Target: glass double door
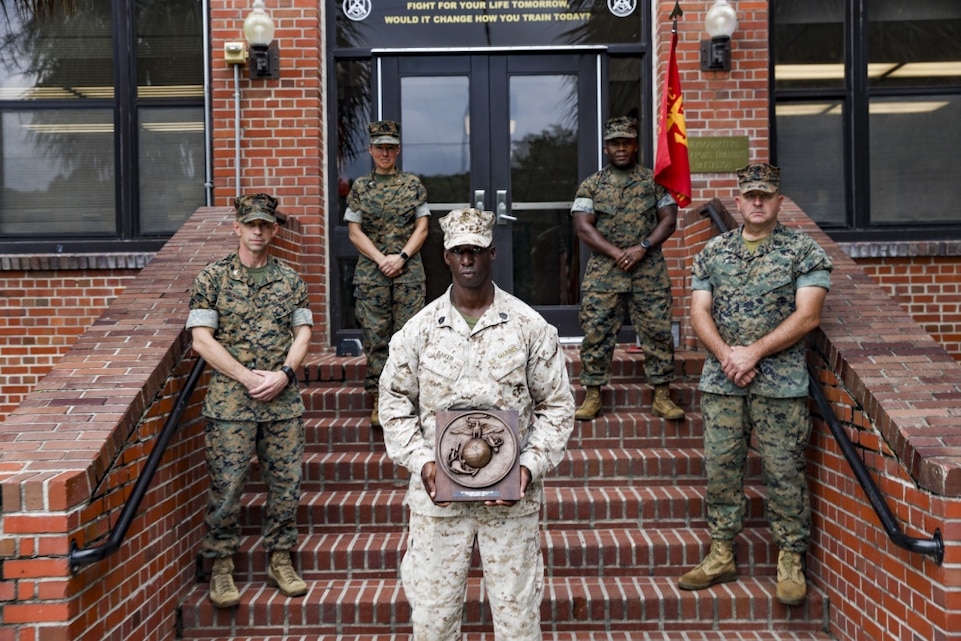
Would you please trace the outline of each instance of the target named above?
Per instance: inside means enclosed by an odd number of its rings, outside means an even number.
[[[422,253],[428,276],[428,301],[441,294],[450,283],[449,271],[443,261],[443,234],[437,221],[451,209],[471,206],[496,212],[494,243],[497,249],[493,275],[496,283],[538,309],[565,336],[581,335],[577,319],[579,285],[586,257],[574,233],[569,209],[580,180],[598,168],[598,53],[558,54],[404,56],[375,58],[381,117],[402,122],[401,168],[418,175],[425,185],[432,212],[431,233]]]

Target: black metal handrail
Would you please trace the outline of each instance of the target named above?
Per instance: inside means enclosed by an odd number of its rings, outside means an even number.
[[[851,469],[890,539],[894,544],[907,550],[931,556],[938,565],[942,565],[944,554],[944,545],[941,532],[938,527],[930,539],[911,537],[904,533],[867,468],[834,412],[824,393],[813,374],[809,371],[809,390]],[[723,233],[729,229],[712,203],[708,203],[702,210]]]
[[[165,423],[133,489],[106,541],[98,546],[84,549],[77,548],[76,539],[72,539],[69,557],[71,571],[75,572],[81,566],[96,562],[115,552],[121,545],[159,466],[170,440],[177,429],[190,398],[205,367],[205,360],[199,356],[178,396],[175,404]]]
[[[939,566],[943,563],[944,545],[940,529],[936,528],[931,540],[908,536],[904,533],[880,491],[841,424],[834,413],[826,396],[812,373],[809,371],[809,391],[853,472],[891,541],[898,546],[911,551],[931,556]]]

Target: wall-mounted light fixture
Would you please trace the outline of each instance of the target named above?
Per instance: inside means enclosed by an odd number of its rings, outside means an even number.
[[[273,38],[274,32],[274,25],[272,19],[266,12],[263,0],[254,0],[252,10],[245,20],[243,28],[244,34],[250,49],[248,65],[249,77],[255,79],[280,78],[279,49]]]
[[[729,71],[731,67],[731,55],[730,42],[731,36],[737,27],[737,17],[736,13],[727,0],[716,0],[714,5],[708,10],[705,20],[705,28],[712,39],[700,41],[701,61],[701,71]]]

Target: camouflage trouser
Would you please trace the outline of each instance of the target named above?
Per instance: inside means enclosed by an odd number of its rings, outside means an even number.
[[[389,340],[402,326],[424,306],[426,293],[426,284],[421,283],[395,283],[389,286],[380,286],[359,284],[355,288],[355,315],[362,329],[362,339],[364,351],[367,358],[367,371],[364,383],[365,390],[370,393],[377,393],[379,378],[387,359]]]
[[[776,398],[757,396],[732,396],[703,393],[701,405],[704,423],[704,443],[708,484],[707,489],[707,503],[708,521],[712,539],[731,540],[741,531],[746,511],[746,498],[743,491],[744,469],[752,427],[756,438],[757,450],[762,459],[768,495],[766,504],[767,514],[772,526],[774,540],[780,549],[803,553],[807,550],[811,527],[810,503],[805,473],[805,451],[812,429],[807,398]]]
[[[238,548],[240,539],[240,500],[247,478],[251,457],[256,452],[267,488],[267,494],[263,527],[264,547],[269,550],[291,550],[297,543],[296,515],[299,502],[305,438],[301,418],[265,422],[234,422],[209,419],[205,433],[206,454],[210,485],[207,512],[205,518],[207,532],[202,544],[202,553],[209,557],[232,556]]]
[[[500,641],[541,641],[540,608],[543,592],[543,569],[537,513],[518,517],[438,518],[411,513],[407,549],[402,562],[401,575],[405,593],[412,610],[413,641],[460,641],[466,585],[475,539],[482,559],[485,591],[491,607],[495,640]]]
[[[581,348],[582,371],[580,375],[580,383],[585,386],[607,385],[611,377],[611,363],[615,344],[625,316],[625,306],[643,348],[645,357],[644,365],[647,378],[653,386],[674,381],[674,345],[671,331],[672,317],[672,297],[670,289],[658,288],[650,291],[627,293],[616,293],[584,291],[578,320],[584,332]]]

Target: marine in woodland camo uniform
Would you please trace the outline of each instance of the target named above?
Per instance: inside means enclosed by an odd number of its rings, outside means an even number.
[[[379,121],[369,124],[370,150],[376,166],[372,172],[355,180],[347,197],[347,207],[344,218],[350,228],[351,239],[360,252],[354,275],[355,315],[362,329],[364,351],[367,358],[367,371],[364,383],[366,391],[376,395],[378,379],[387,357],[390,337],[412,316],[424,306],[426,291],[425,271],[419,251],[427,237],[427,221],[430,214],[425,187],[415,175],[397,170],[395,164],[400,142],[400,126],[394,121]],[[365,240],[373,244],[365,253]]]
[[[674,419],[683,417],[683,412],[667,398],[667,387],[674,379],[674,347],[672,331],[672,301],[671,284],[661,245],[675,230],[676,202],[665,188],[654,182],[653,171],[636,164],[637,128],[635,119],[618,116],[605,123],[605,150],[612,163],[584,180],[577,190],[571,210],[579,236],[593,249],[582,283],[582,298],[579,321],[584,333],[581,349],[582,370],[579,381],[588,391],[588,398],[578,413],[579,420],[593,418],[600,409],[599,395],[592,411],[584,412],[591,403],[590,397],[610,381],[612,359],[618,333],[622,326],[626,311],[640,340],[645,356],[644,365],[647,378],[670,404],[655,404],[655,413]],[[626,160],[615,158],[617,141],[632,145]],[[605,242],[604,247],[595,247],[585,231],[592,233],[592,226]],[[591,221],[580,228],[578,219]]]
[[[213,368],[203,411],[208,420],[205,435],[206,454],[210,485],[202,554],[220,560],[231,560],[240,542],[240,500],[252,455],[257,454],[269,490],[263,526],[263,545],[269,552],[284,552],[288,558],[297,541],[296,512],[299,504],[304,445],[304,433],[301,418],[305,409],[293,371],[305,356],[313,323],[306,284],[293,269],[266,253],[269,242],[259,238],[252,245],[265,263],[252,267],[246,238],[242,236],[241,249],[205,267],[194,281],[186,327],[194,334],[194,347]],[[249,229],[276,230],[275,199],[261,193],[236,199],[237,217],[234,227],[237,233],[253,234]],[[240,379],[237,368],[277,382],[274,390],[254,392]]]
[[[473,257],[461,247],[489,248],[494,215],[476,210],[455,210],[440,221],[445,230],[445,260],[463,265],[485,260],[491,300],[479,319],[465,318],[452,297],[461,276],[455,273],[453,287],[409,321],[391,340],[390,354],[380,382],[380,412],[388,455],[411,473],[405,503],[411,511],[407,548],[401,570],[405,593],[411,605],[415,641],[459,641],[465,588],[475,539],[481,553],[486,593],[490,600],[496,640],[503,641],[541,640],[539,613],[543,590],[543,569],[538,522],[543,503],[543,477],[560,462],[573,426],[574,404],[565,361],[556,329],[523,302],[495,286],[489,279],[490,256]],[[469,502],[435,505],[421,475],[435,460],[435,412],[450,408],[517,410],[519,414],[520,465],[530,471],[530,481],[522,499],[511,506]]]
[[[779,600],[792,605],[803,601],[805,591],[799,563],[810,542],[811,517],[803,454],[812,429],[807,402],[809,379],[806,364],[806,332],[817,325],[823,298],[830,286],[831,259],[811,237],[777,222],[777,212],[780,206],[779,171],[769,164],[751,164],[739,171],[741,193],[737,200],[745,225],[711,240],[694,259],[692,286],[692,324],[710,350],[700,378],[705,435],[708,523],[712,540],[727,546],[742,529],[747,507],[743,489],[744,463],[753,429],[768,488],[767,511],[781,556],[789,552],[797,585],[782,584],[791,563],[779,561]],[[697,590],[708,578],[699,576],[681,587]],[[734,579],[732,559],[724,580]],[[738,349],[756,350],[749,359]],[[697,312],[701,311],[702,325],[698,325]],[[754,354],[764,355],[754,363]]]

